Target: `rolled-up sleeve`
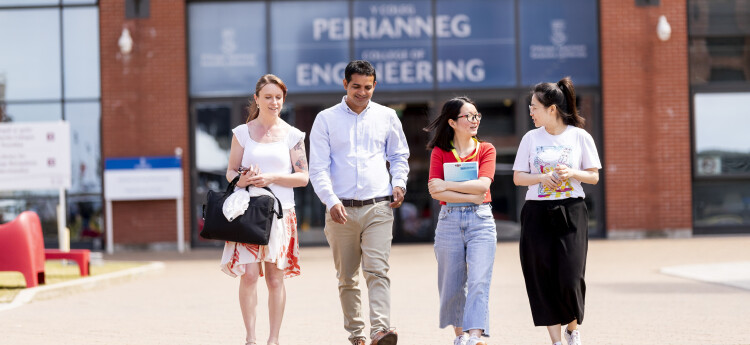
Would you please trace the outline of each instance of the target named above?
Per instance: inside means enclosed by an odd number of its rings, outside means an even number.
[[[310,134],[310,180],[316,193],[321,201],[325,204],[328,209],[340,202],[333,190],[330,171],[331,161],[331,152],[328,131],[328,127],[324,118],[319,114],[312,127]]]
[[[410,155],[409,149],[401,123],[394,111],[389,118],[391,118],[388,135],[386,143],[386,151],[387,159],[390,164],[390,173],[392,177],[391,183],[393,187],[401,187],[405,192],[407,179],[409,171],[408,159]]]

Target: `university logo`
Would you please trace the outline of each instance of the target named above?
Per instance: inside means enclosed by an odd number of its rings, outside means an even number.
[[[549,37],[550,45],[537,45],[531,44],[529,53],[531,60],[543,60],[556,59],[560,60],[567,59],[584,59],[588,57],[586,44],[567,44],[568,38],[566,31],[566,21],[562,19],[555,19],[550,21],[551,34]]]
[[[237,47],[235,35],[235,29],[223,29],[221,35],[222,39],[221,50],[225,55],[232,55],[236,51]]]
[[[200,56],[200,67],[257,67],[257,61],[256,54],[246,53],[238,53],[237,51],[239,47],[236,37],[235,29],[231,28],[225,28],[220,31],[221,41],[219,48],[220,53],[202,53]]]

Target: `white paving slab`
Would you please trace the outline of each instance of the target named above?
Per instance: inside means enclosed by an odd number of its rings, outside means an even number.
[[[734,262],[707,264],[687,265],[665,267],[661,269],[661,273],[706,282],[722,284],[748,290],[750,290],[750,261],[745,261],[741,262]]]

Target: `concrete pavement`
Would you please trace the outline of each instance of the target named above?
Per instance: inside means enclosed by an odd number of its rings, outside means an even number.
[[[614,240],[591,240],[588,258],[586,315],[581,328],[584,344],[750,344],[750,291],[740,287],[724,285],[720,279],[711,283],[660,273],[663,268],[709,267],[708,272],[724,271],[725,278],[743,271],[750,258],[750,236],[680,239]],[[0,344],[243,344],[244,330],[237,300],[238,280],[229,277],[218,270],[220,252],[216,250],[194,250],[186,255],[171,252],[125,253],[105,256],[105,260],[163,261],[166,268],[159,273],[116,285],[32,303],[0,312]],[[337,293],[336,282],[330,250],[326,247],[302,247],[301,251],[303,276],[286,280],[288,299],[281,340],[284,345],[318,344],[347,344]],[[452,330],[437,328],[438,303],[436,281],[436,265],[431,244],[394,246],[391,257],[392,303],[392,325],[398,328],[401,345],[429,345],[452,344]],[[490,300],[491,324],[489,344],[550,344],[545,329],[533,327],[520,267],[517,242],[498,243]],[[260,287],[258,315],[259,344],[263,344],[268,330],[265,287]]]

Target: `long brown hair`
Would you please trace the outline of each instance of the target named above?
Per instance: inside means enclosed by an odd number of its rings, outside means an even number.
[[[258,96],[261,89],[265,86],[269,84],[275,84],[282,89],[284,101],[287,94],[287,88],[283,81],[278,77],[272,74],[266,74],[260,78],[256,84],[254,96]],[[246,108],[248,115],[246,123],[258,117],[259,113],[259,109],[257,105],[254,101],[254,97],[251,96],[249,99],[248,104]]]
[[[583,128],[585,124],[585,119],[579,113],[577,109],[575,90],[572,81],[570,77],[566,77],[555,83],[539,83],[534,86],[532,93],[545,108],[555,104],[559,113],[565,125],[571,125],[576,127]]]

